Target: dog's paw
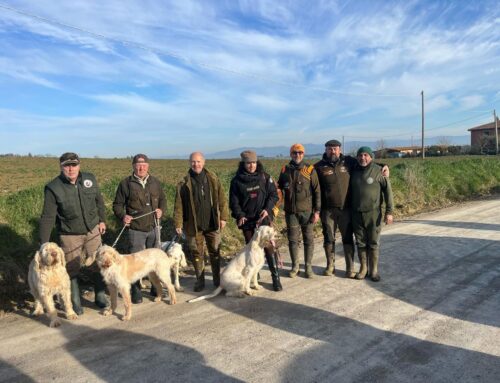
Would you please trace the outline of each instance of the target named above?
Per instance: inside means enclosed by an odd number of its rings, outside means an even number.
[[[177,301],[176,297],[170,297],[170,305],[173,305],[177,303]]]
[[[177,286],[175,286],[175,290],[178,292],[183,292],[184,290],[184,288],[179,285]]]
[[[263,287],[260,285],[258,284],[251,287],[256,290],[261,290]]]
[[[108,316],[112,314],[112,309],[108,308],[104,308],[106,309],[102,310],[101,314],[104,316]]]
[[[253,296],[255,294],[254,291],[250,290],[246,290],[248,291],[245,291],[245,295],[246,294],[250,296]]]
[[[54,318],[56,319],[51,320],[50,324],[48,325],[52,328],[59,327],[61,324],[61,322],[59,318]]]
[[[154,297],[153,301],[156,302],[160,302],[162,301],[162,297],[161,296],[158,296]]]
[[[78,315],[77,314],[73,312],[74,313],[70,313],[66,314],[66,319],[70,320],[74,320],[78,319]]]
[[[123,315],[121,319],[123,321],[129,321],[131,319],[131,315]]]
[[[43,314],[43,309],[44,308],[40,309],[37,308],[33,310],[31,314],[33,316],[39,316]]]

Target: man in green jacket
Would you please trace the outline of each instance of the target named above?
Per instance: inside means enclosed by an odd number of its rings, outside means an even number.
[[[299,269],[299,263],[298,248],[300,237],[300,232],[302,232],[304,246],[305,274],[306,278],[313,278],[312,262],[314,251],[314,237],[313,226],[319,221],[321,206],[321,195],[318,177],[314,167],[303,162],[305,151],[303,144],[293,144],[290,149],[291,161],[282,168],[278,181],[278,187],[281,191],[284,197],[284,207],[290,255],[292,262],[292,268],[289,275],[292,279],[297,276]]]
[[[205,286],[204,242],[207,246],[212,270],[213,284],[217,287],[220,282],[220,247],[221,239],[220,232],[225,226],[229,216],[228,207],[224,190],[217,176],[205,168],[205,158],[201,152],[195,152],[190,155],[190,171],[177,186],[174,213],[174,221],[177,234],[185,233],[189,250],[195,270],[197,280],[194,287],[194,291],[198,292],[203,290]]]
[[[382,175],[381,167],[373,162],[373,152],[370,147],[364,146],[358,149],[357,153],[358,167],[352,172],[350,180],[352,204],[352,222],[358,249],[358,254],[361,266],[359,271],[356,275],[356,279],[364,279],[367,274],[367,259],[368,257],[369,275],[373,281],[377,282],[381,279],[378,272],[379,250],[382,216],[382,206],[385,201],[385,209],[384,220],[387,225],[393,222],[392,210],[393,212],[393,196],[390,181]]]
[[[129,226],[128,235],[128,251],[133,254],[146,248],[158,247],[160,239],[157,235],[158,231],[157,222],[158,224],[166,208],[166,199],[163,189],[159,180],[153,176],[149,174],[149,158],[144,154],[138,154],[133,157],[132,163],[133,173],[129,176],[122,180],[118,186],[113,204],[113,210],[116,217],[124,224]],[[142,295],[139,280],[131,285],[131,302],[136,304],[142,302]],[[152,285],[151,290],[151,295],[155,296],[158,294]]]
[[[40,243],[42,244],[49,241],[55,223],[60,245],[65,254],[66,266],[71,282],[71,299],[74,311],[79,315],[83,314],[80,297],[78,278],[81,266],[87,258],[92,258],[94,253],[101,244],[101,235],[105,233],[105,206],[96,180],[93,174],[80,171],[80,160],[77,154],[68,152],[61,155],[59,159],[61,173],[44,187],[44,204],[39,227]],[[95,304],[102,309],[108,305],[105,295],[105,286],[95,262],[90,267],[95,287]]]

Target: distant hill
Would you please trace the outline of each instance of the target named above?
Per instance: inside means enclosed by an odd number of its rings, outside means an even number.
[[[206,153],[206,157],[210,159],[231,159],[240,157],[240,153],[244,150],[253,150],[261,157],[289,157],[289,146],[272,146],[270,147],[241,147],[228,150],[211,153]],[[379,142],[375,141],[348,141],[344,143],[343,153],[349,153],[355,151],[361,146],[369,146],[374,150],[378,148]],[[324,151],[324,143],[320,144],[310,144],[304,144],[307,156],[321,156]],[[470,136],[466,135],[464,136],[447,136],[445,137],[450,145],[470,145]],[[411,144],[407,139],[403,140],[393,139],[395,140],[384,140],[384,147],[407,146]],[[440,136],[438,137],[430,137],[425,139],[426,146],[435,145],[444,138]],[[412,144],[416,146],[420,145],[420,141],[416,138]]]

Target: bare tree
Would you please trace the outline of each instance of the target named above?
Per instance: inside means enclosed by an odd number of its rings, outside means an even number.
[[[376,142],[376,150],[382,150],[386,148],[386,144],[384,139],[382,138],[380,139]]]

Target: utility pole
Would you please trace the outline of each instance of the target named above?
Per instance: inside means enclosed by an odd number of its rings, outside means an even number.
[[[345,151],[344,138],[344,135],[342,135],[342,148],[344,148],[343,150]]]
[[[496,143],[496,153],[498,156],[499,152],[499,145],[498,128],[498,121],[496,115],[496,110],[494,109],[493,113],[495,125],[495,129]]]
[[[422,153],[422,157],[424,160],[425,156],[424,135],[424,92],[422,89],[421,94],[421,120],[422,128],[421,137],[422,141],[421,143],[422,149],[421,147]]]

